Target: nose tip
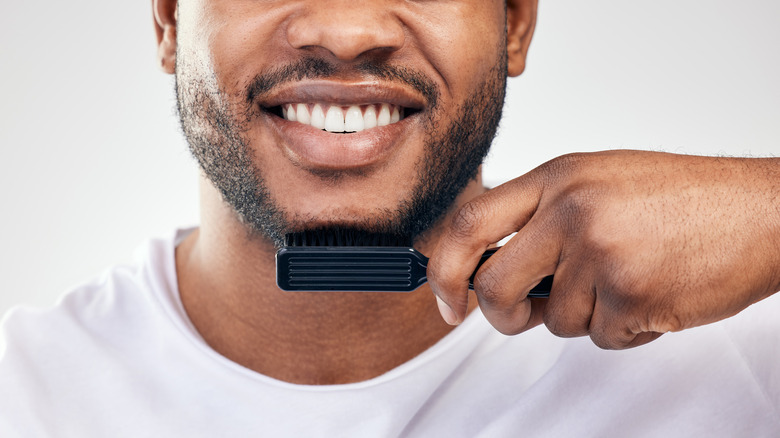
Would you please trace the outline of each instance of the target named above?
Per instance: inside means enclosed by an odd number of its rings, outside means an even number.
[[[339,60],[350,61],[370,52],[392,52],[403,47],[405,36],[402,24],[390,11],[377,8],[365,8],[361,6],[365,1],[333,2],[321,0],[292,20],[287,29],[287,40],[294,49],[323,49]]]

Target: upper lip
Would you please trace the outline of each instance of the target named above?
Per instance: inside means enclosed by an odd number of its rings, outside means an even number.
[[[398,84],[379,81],[351,82],[347,83],[323,80],[305,80],[281,85],[259,99],[260,106],[268,109],[286,104],[301,103],[316,103],[346,106],[385,103],[415,110],[421,110],[426,106],[424,96],[412,89]]]

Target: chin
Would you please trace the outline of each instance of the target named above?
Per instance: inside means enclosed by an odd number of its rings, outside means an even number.
[[[344,206],[335,208],[330,208],[318,211],[293,211],[288,217],[287,222],[291,230],[298,230],[328,228],[349,228],[371,230],[385,230],[396,228],[399,221],[399,208],[370,208],[355,206]]]

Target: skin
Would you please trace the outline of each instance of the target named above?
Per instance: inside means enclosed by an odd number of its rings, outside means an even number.
[[[779,162],[775,159],[720,159],[622,151],[562,157],[487,193],[478,176],[461,193],[449,211],[415,246],[431,256],[428,285],[410,294],[342,293],[283,293],[274,285],[274,245],[252,233],[206,177],[201,180],[201,226],[177,248],[176,258],[180,295],[189,317],[208,344],[225,357],[262,374],[290,382],[308,384],[348,383],[373,378],[411,359],[446,335],[454,325],[479,303],[488,320],[501,332],[514,334],[545,322],[553,333],[564,336],[590,335],[603,348],[624,348],[652,340],[659,334],[725,318],[780,289]],[[153,0],[160,67],[169,74],[175,71],[177,50],[193,63],[209,69],[226,98],[239,102],[242,88],[259,73],[314,53],[344,67],[333,81],[348,87],[366,80],[349,68],[365,57],[379,56],[422,73],[440,88],[441,120],[451,122],[458,107],[495,63],[495,48],[506,38],[507,74],[515,77],[523,72],[536,18],[535,0],[508,1],[506,15],[502,0],[415,1],[280,1],[186,0],[178,10],[174,0]],[[262,171],[270,194],[296,217],[364,221],[377,211],[391,210],[408,197],[416,179],[415,164],[423,152],[425,133],[416,125],[405,131],[400,145],[378,163],[302,163],[278,146],[286,141],[262,118],[246,131],[254,162]],[[471,300],[465,284],[483,250],[516,230],[518,235],[479,270]],[[526,291],[539,279],[554,272],[556,279],[549,302],[525,300]],[[338,177],[322,179],[323,170]]]
[[[667,332],[678,331],[727,318],[780,290],[780,160],[699,157],[639,151],[614,151],[560,157],[467,203],[455,214],[429,264],[429,278],[435,293],[443,298],[442,316],[454,325],[464,318],[468,304],[463,283],[487,244],[517,231],[516,236],[481,267],[474,281],[480,308],[494,327],[506,334],[517,334],[543,322],[551,332],[561,337],[589,336],[596,345],[606,349],[630,348],[649,342]],[[555,273],[549,300],[526,299],[526,292],[544,276]]]
[[[186,55],[187,62],[210,70],[232,105],[241,106],[241,92],[253,77],[312,54],[324,58],[343,68],[331,81],[344,86],[364,83],[367,79],[349,68],[359,61],[375,56],[419,72],[435,83],[439,91],[440,126],[447,126],[463,103],[496,65],[497,50],[483,49],[499,47],[509,26],[507,69],[515,75],[522,71],[535,16],[534,1],[514,2],[507,17],[502,1],[414,2],[385,1],[365,2],[326,2],[294,1],[245,2],[224,0],[180,2],[160,0],[153,2],[159,46],[160,65],[167,73],[174,73],[177,53]],[[263,374],[289,382],[317,384],[354,382],[375,377],[405,362],[431,346],[453,329],[440,318],[431,289],[424,287],[411,294],[313,293],[284,293],[274,285],[274,246],[251,232],[205,177],[201,189],[202,226],[177,248],[177,271],[181,298],[190,319],[208,344],[223,356]],[[351,163],[337,168],[298,161],[284,149],[285,141],[266,118],[258,118],[245,133],[256,166],[261,169],[269,192],[293,217],[328,218],[361,221],[381,211],[394,209],[408,197],[417,179],[416,163],[422,155],[427,134],[421,125],[411,125],[387,159],[367,165]],[[484,192],[479,176],[462,191],[453,208]],[[424,253],[431,253],[444,220],[415,244]],[[338,178],[321,178],[322,170],[337,174]]]

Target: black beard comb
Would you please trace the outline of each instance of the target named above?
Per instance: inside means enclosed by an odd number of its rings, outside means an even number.
[[[320,229],[289,233],[285,237],[285,245],[276,252],[276,271],[278,288],[287,291],[353,291],[376,292],[412,292],[427,281],[427,268],[428,258],[413,248],[411,237],[388,233],[376,233],[347,229]],[[528,297],[537,298],[548,298],[554,276],[547,276],[529,292]],[[477,271],[486,260],[500,248],[486,250],[469,280],[469,288],[473,290],[473,282]]]

